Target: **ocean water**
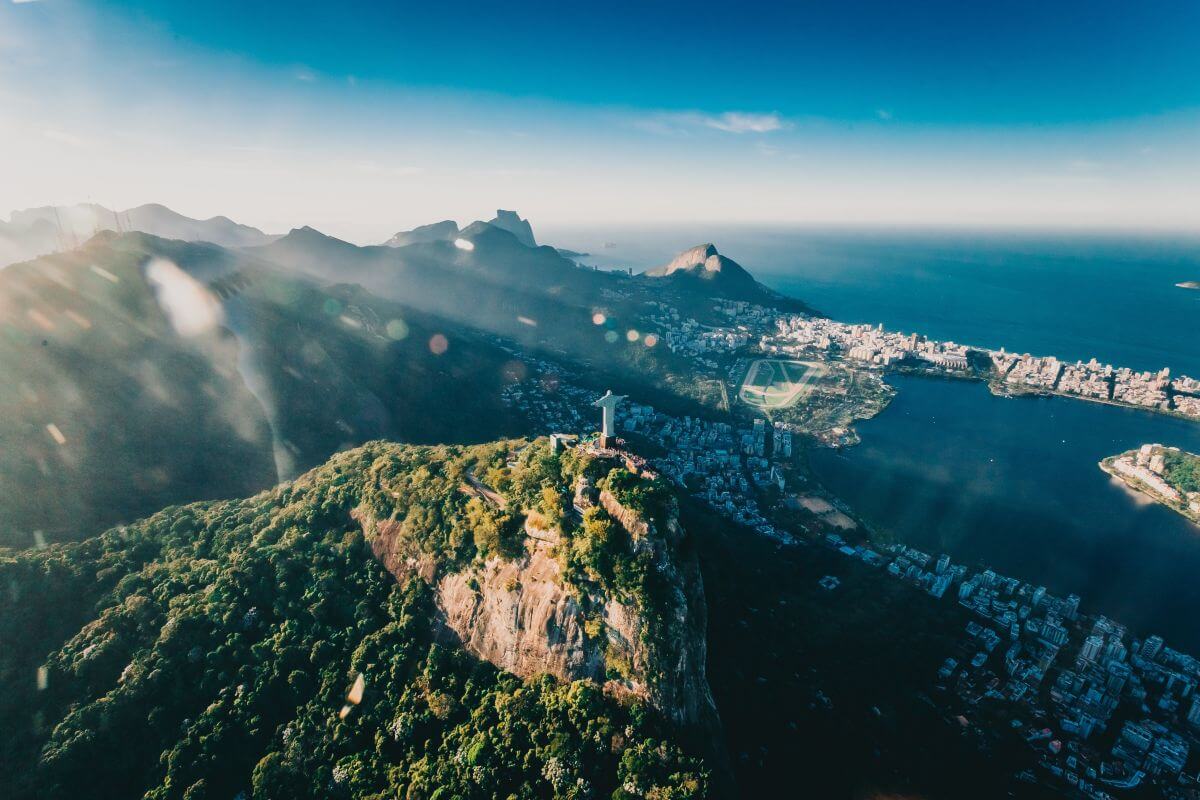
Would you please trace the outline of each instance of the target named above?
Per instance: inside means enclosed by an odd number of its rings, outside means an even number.
[[[552,229],[540,237],[559,246],[591,253],[583,261],[607,268],[629,267],[639,270],[665,263],[678,251],[699,242],[711,242],[773,289],[802,299],[829,316],[847,322],[883,323],[888,328],[981,346],[1085,361],[1091,358],[1141,370],[1168,368],[1200,378],[1200,291],[1177,288],[1175,283],[1200,279],[1200,236],[1096,235],[749,228],[712,229],[698,226],[649,230]]]
[[[898,396],[879,417],[858,425],[862,444],[842,451],[816,450],[810,460],[819,479],[873,524],[918,547],[1044,585],[1056,594],[1079,593],[1086,611],[1109,614],[1142,635],[1158,632],[1172,645],[1200,655],[1200,529],[1173,512],[1134,495],[1097,468],[1099,459],[1147,442],[1162,442],[1200,453],[1200,424],[1155,414],[1061,398],[996,398],[980,383],[893,376]],[[606,268],[643,268],[663,263],[684,246],[710,241],[773,288],[802,299],[834,318],[850,322],[868,322],[951,340],[1073,360],[1093,358],[1124,366],[1200,376],[1200,292],[1175,287],[1176,282],[1200,279],[1200,238],[956,232],[839,231],[693,227],[661,230],[554,231],[549,242],[595,253],[588,261]]]

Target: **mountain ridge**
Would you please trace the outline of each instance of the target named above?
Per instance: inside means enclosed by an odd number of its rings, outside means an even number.
[[[104,230],[117,232],[138,231],[168,239],[188,241],[206,241],[226,247],[241,247],[262,245],[277,238],[254,227],[235,222],[222,214],[201,220],[185,216],[159,203],[149,203],[123,210],[116,211],[95,203],[82,203],[68,206],[44,206],[13,211],[7,223],[0,224],[0,267],[78,245]]]

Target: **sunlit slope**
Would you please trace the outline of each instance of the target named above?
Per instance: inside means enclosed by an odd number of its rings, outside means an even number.
[[[138,514],[190,495],[218,497],[240,494],[273,480],[269,432],[263,412],[238,375],[236,342],[222,328],[211,328],[185,338],[175,330],[147,281],[145,266],[151,254],[143,239],[106,237],[78,250],[15,265],[0,272],[0,403],[0,495],[0,542],[24,546],[34,542],[34,531],[42,530],[47,538],[63,538]],[[231,266],[213,263],[214,270]]]
[[[174,502],[245,494],[291,476],[342,447],[380,436],[423,441],[457,441],[502,432],[507,424],[499,399],[506,354],[452,326],[345,285],[319,289],[302,279],[282,276],[262,261],[210,245],[168,241],[141,234],[102,234],[80,249],[12,266],[0,273],[0,366],[7,378],[0,388],[0,477],[6,501],[0,509],[0,542],[24,547],[37,541],[34,530],[49,539],[71,538]],[[438,334],[446,346],[430,347]]]

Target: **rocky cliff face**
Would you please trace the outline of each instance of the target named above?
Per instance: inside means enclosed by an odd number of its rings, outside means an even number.
[[[460,571],[442,572],[428,560],[405,553],[396,523],[376,523],[359,513],[376,554],[390,571],[403,579],[416,574],[433,585],[444,639],[458,643],[482,659],[525,678],[546,672],[564,680],[593,679],[613,695],[642,698],[677,723],[716,726],[717,715],[705,673],[706,645],[706,611],[699,565],[674,514],[669,515],[661,531],[603,491],[599,503],[626,530],[638,551],[650,551],[656,570],[665,577],[669,595],[655,613],[598,593],[583,595],[565,580],[555,550],[560,544],[560,532],[540,528],[530,518],[526,518],[524,552],[518,559],[491,558]]]
[[[674,259],[665,266],[650,271],[646,274],[657,276],[669,275],[681,270],[690,270],[697,266],[704,265],[710,259],[718,256],[717,250],[713,244],[707,243],[692,247],[679,253]]]
[[[536,247],[536,243],[530,223],[525,219],[520,218],[515,211],[499,209],[495,218],[489,221],[489,224],[512,233],[521,243],[528,247]]]
[[[647,271],[647,275],[653,277],[665,277],[678,274],[710,279],[720,279],[727,282],[746,283],[753,284],[754,280],[746,270],[736,262],[720,254],[712,243],[706,243],[684,250],[665,266]]]

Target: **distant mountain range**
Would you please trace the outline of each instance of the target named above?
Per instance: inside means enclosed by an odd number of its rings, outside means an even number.
[[[275,238],[220,217],[200,223],[157,206],[131,210],[127,219],[188,237],[223,235],[237,246],[103,230],[83,245],[0,269],[0,370],[0,439],[20,446],[0,449],[0,483],[13,488],[0,511],[0,544],[29,545],[36,529],[49,538],[74,538],[177,502],[249,494],[319,463],[339,449],[379,437],[418,442],[480,441],[522,431],[501,402],[501,392],[524,368],[513,367],[516,352],[584,363],[597,381],[636,381],[656,402],[694,411],[695,398],[684,390],[690,377],[667,347],[646,347],[631,333],[647,328],[646,304],[668,302],[685,316],[711,320],[714,299],[752,300],[803,311],[803,303],[778,296],[709,244],[686,251],[665,267],[640,275],[595,270],[564,257],[552,246],[529,246],[533,229],[514,213],[460,228],[452,221],[414,229],[409,245],[360,247],[305,226]],[[57,235],[64,210],[38,209],[13,215],[18,229]],[[100,207],[78,206],[71,226]]]
[[[400,231],[383,244],[392,247],[402,247],[411,244],[439,241],[451,241],[458,236],[459,227],[456,221],[452,220],[443,221],[420,226],[409,231]]]
[[[195,242],[204,241],[227,247],[242,247],[266,244],[276,238],[256,228],[236,223],[224,216],[201,220],[187,217],[159,204],[148,204],[120,211],[89,203],[66,206],[47,206],[16,211],[11,214],[8,222],[0,222],[0,266],[75,247],[102,231],[138,231],[169,239]]]
[[[460,230],[457,222],[453,220],[445,220],[439,222],[423,225],[408,231],[398,232],[384,244],[391,247],[401,247],[413,244],[441,241],[452,241],[458,237]],[[490,225],[510,233],[524,246],[532,248],[537,246],[531,225],[528,220],[522,218],[514,211],[499,209],[496,213],[496,217],[486,223]]]

